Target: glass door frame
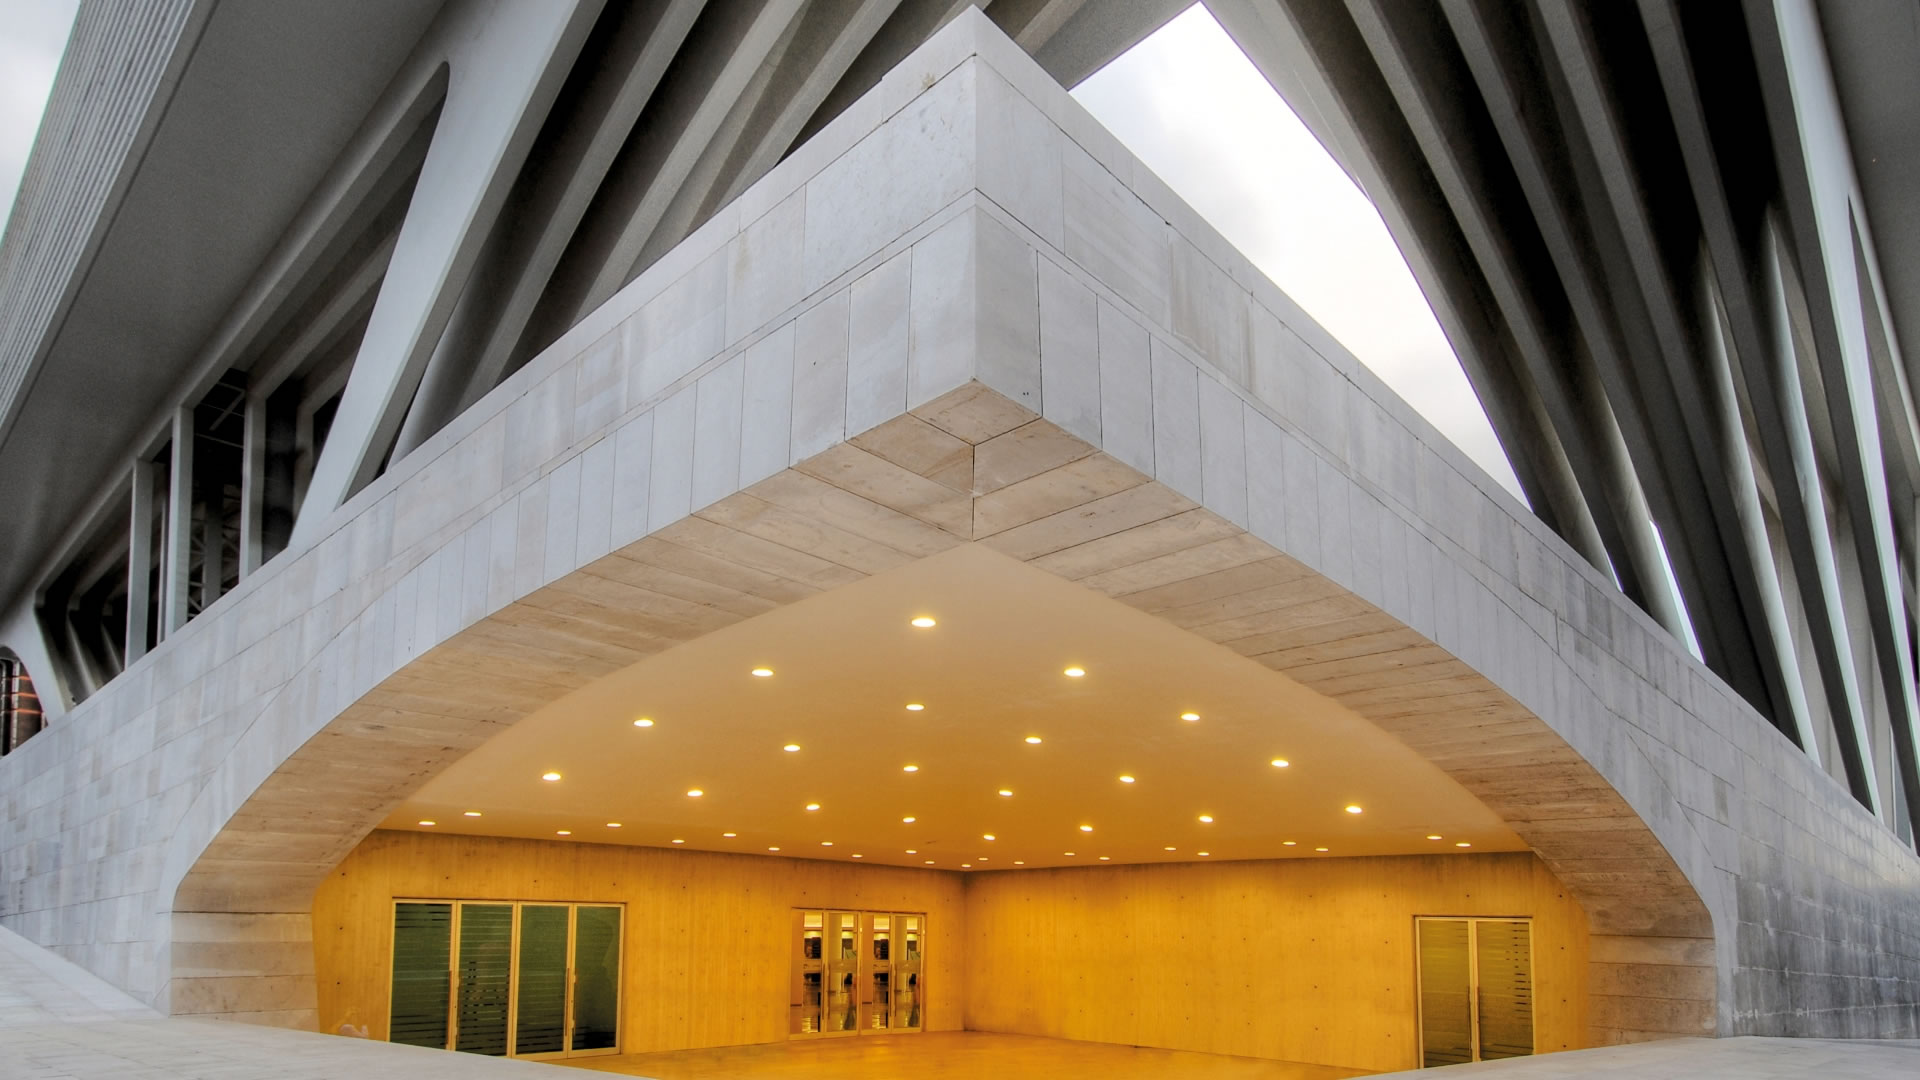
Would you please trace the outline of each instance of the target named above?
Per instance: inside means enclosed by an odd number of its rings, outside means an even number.
[[[1416,1050],[1415,1068],[1426,1068],[1424,997],[1425,986],[1420,953],[1420,924],[1424,922],[1463,922],[1467,924],[1468,1028],[1471,1063],[1482,1062],[1480,1039],[1480,984],[1477,924],[1485,922],[1518,923],[1528,926],[1527,959],[1529,975],[1535,972],[1535,939],[1532,916],[1514,916],[1418,915],[1413,920],[1413,947],[1415,967],[1413,994],[1415,1004]],[[1537,1014],[1531,1007],[1528,1012],[1528,1026],[1531,1040],[1537,1048]]]
[[[463,908],[468,905],[512,907],[508,978],[509,995],[506,1022],[506,1058],[536,1061],[618,1055],[622,1032],[617,1030],[613,1047],[583,1050],[573,1050],[575,994],[577,975],[575,960],[578,914],[580,908],[610,908],[619,912],[620,946],[617,951],[615,977],[615,1015],[619,1018],[624,999],[624,965],[627,946],[624,902],[416,897],[393,897],[386,926],[389,959],[385,981],[387,992],[385,1011],[391,1025],[394,987],[391,958],[394,948],[394,928],[401,904],[449,904],[448,995],[445,1050],[453,1052],[458,1040],[460,935]],[[520,1055],[517,1050],[522,912],[526,906],[567,908],[567,921],[563,1050]]]
[[[787,943],[791,966],[787,1024],[789,1041],[920,1033],[925,1027],[924,1000],[920,1008],[921,1025],[910,1027],[896,1026],[897,1013],[892,1005],[898,1001],[899,989],[890,976],[899,969],[896,949],[903,939],[900,920],[911,918],[918,920],[919,959],[915,968],[917,996],[924,988],[928,918],[927,913],[824,907],[792,907],[791,914],[792,936]],[[828,974],[832,969],[828,954],[829,943],[837,943],[838,916],[853,916],[855,932],[853,1005],[856,1024],[849,1030],[826,1030],[829,1010]],[[821,957],[818,963],[821,977],[820,1030],[809,1032],[794,1031],[793,1010],[805,1007],[799,999],[804,993],[806,964],[802,942],[808,929],[806,918],[811,915],[821,915]],[[875,915],[889,918],[889,1008],[886,1028],[869,1028],[871,979],[878,965],[872,954]]]

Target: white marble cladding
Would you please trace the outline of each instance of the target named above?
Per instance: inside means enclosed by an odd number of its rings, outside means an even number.
[[[1723,1033],[1914,1034],[1920,969],[1920,862],[1716,679],[1339,347],[974,11],[926,44],[866,97],[572,332],[343,508],[311,549],[285,554],[18,753],[0,761],[0,921],[147,999],[166,1003],[170,950],[195,940],[170,914],[175,886],[232,813],[295,748],[378,681],[464,627],[587,562],[975,377],[1246,528],[1399,618],[1493,679],[1562,733],[1647,820],[1715,915]],[[311,978],[288,948],[284,999],[256,1002],[261,1018],[294,1021],[311,1009]]]

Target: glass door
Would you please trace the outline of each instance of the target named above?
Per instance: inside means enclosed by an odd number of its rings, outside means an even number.
[[[893,1012],[892,1029],[898,1031],[918,1031],[921,1027],[921,1013],[920,1004],[923,991],[922,953],[923,919],[920,915],[895,915],[895,930],[893,948],[892,998]]]
[[[824,953],[825,913],[817,911],[795,911],[794,916],[795,931],[794,936],[795,947],[792,963],[793,978],[790,990],[790,1036],[818,1035],[824,1031]]]
[[[824,1031],[830,1034],[849,1034],[857,1032],[859,1019],[860,914],[852,912],[831,912],[828,916],[826,975],[826,1013]]]
[[[1422,1068],[1533,1054],[1530,920],[1522,919],[1423,918],[1416,919],[1417,981]]]
[[[459,946],[455,969],[455,1050],[491,1056],[505,1056],[508,1052],[508,1021],[511,991],[510,978],[515,905],[464,903],[458,905],[457,937]]]
[[[895,917],[889,914],[868,913],[864,917],[866,936],[866,970],[861,981],[862,991],[860,1030],[864,1033],[883,1033],[889,1030],[893,1019],[891,978],[893,973],[892,949]]]
[[[495,1056],[552,1057],[618,1053],[622,906],[599,904],[429,901],[395,901],[389,1041]]]

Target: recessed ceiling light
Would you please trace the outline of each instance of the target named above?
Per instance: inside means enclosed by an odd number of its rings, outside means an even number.
[[[618,822],[608,822],[605,827],[616,829],[622,827],[622,823]]]
[[[1024,860],[1014,860],[1012,865],[1024,865]]]
[[[1002,797],[1011,797],[1014,793],[1009,789],[998,789],[998,795]]]
[[[1184,721],[1192,722],[1200,720],[1199,714],[1189,711],[1181,714],[1180,718]]]
[[[980,862],[985,862],[991,860],[987,857],[982,856],[978,857],[977,856],[975,861]]]
[[[1211,852],[1202,851],[1197,853],[1198,856],[1203,857],[1209,857]]]
[[[1326,847],[1316,847],[1315,850],[1317,852],[1327,852],[1329,849]]]
[[[903,766],[902,772],[913,773],[919,771],[919,766],[911,764]]]
[[[1074,857],[1077,853],[1069,851],[1062,854],[1067,857]]]
[[[928,860],[924,860],[924,865],[934,865],[935,861],[930,859]]]
[[[1443,839],[1443,836],[1439,834],[1428,834],[1425,839],[1432,840],[1439,840]]]
[[[856,853],[849,856],[854,859],[858,859],[863,858],[863,854]]]
[[[704,796],[704,790],[696,788],[688,790],[686,793],[688,797],[697,798]]]
[[[821,808],[821,804],[815,803],[810,803],[805,806],[805,810],[810,811],[816,811]]]
[[[1076,678],[1083,677],[1086,673],[1083,668],[1076,666],[1072,666],[1065,668],[1063,674],[1071,678]]]
[[[464,812],[464,816],[469,817],[481,817],[483,812],[470,810]]]
[[[730,831],[722,833],[724,838],[736,838],[738,834]]]
[[[1079,830],[1083,832],[1089,833],[1093,830],[1093,826],[1086,824],[1079,825]]]
[[[936,620],[932,617],[923,615],[912,618],[910,621],[911,625],[918,628],[930,628],[936,625]]]
[[[1213,823],[1214,819],[1212,815],[1204,814],[1198,816],[1198,821],[1202,823]]]
[[[822,841],[820,846],[834,846],[832,841]]]
[[[1110,861],[1110,857],[1104,855],[1099,857],[1099,861]]]
[[[571,835],[571,830],[566,830],[557,830],[556,835],[565,836]]]
[[[769,846],[767,850],[771,852],[777,852],[781,850],[779,846]]]
[[[561,773],[550,771],[541,775],[541,780],[549,782],[557,782],[562,778]]]
[[[911,824],[918,820],[913,816],[905,816],[901,819],[903,823]]]
[[[906,849],[904,853],[911,854],[918,854],[917,849]]]
[[[1123,783],[1130,784],[1135,783],[1137,779],[1133,776],[1124,774],[1118,777],[1119,781]]]
[[[1283,846],[1296,846],[1296,841],[1289,840],[1283,842]]]
[[[648,728],[654,726],[654,722],[651,718],[645,717],[639,717],[632,722],[634,726],[642,728]]]
[[[924,710],[925,706],[920,703],[910,703],[906,705],[906,710],[916,712]]]
[[[963,868],[971,868],[973,864],[969,863],[964,863],[960,865]]]
[[[1170,852],[1177,851],[1176,847],[1171,846],[1163,847],[1163,850]]]
[[[1361,814],[1363,811],[1361,806],[1349,804],[1345,807],[1345,811],[1350,814]]]
[[[983,839],[988,841],[992,841],[996,839],[994,834],[989,833],[987,834],[983,834]]]
[[[1287,768],[1291,765],[1287,759],[1281,758],[1275,758],[1269,763],[1276,768]]]
[[[1024,741],[1028,744],[1035,745],[1042,743],[1042,738],[1036,735],[1026,736]]]
[[[783,746],[783,750],[790,753],[797,752],[801,750],[800,744],[790,743]]]
[[[675,838],[670,842],[677,845],[685,843],[684,839]]]
[[[773,670],[765,667],[757,667],[751,670],[751,674],[755,677],[764,678],[773,676]]]
[[[433,820],[423,820],[418,821],[419,826],[433,826],[437,824],[437,822]]]
[[[1471,847],[1472,846],[1470,842],[1456,842],[1455,846],[1463,848]]]

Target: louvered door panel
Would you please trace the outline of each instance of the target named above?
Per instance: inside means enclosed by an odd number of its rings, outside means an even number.
[[[1533,1054],[1533,992],[1529,923],[1519,921],[1480,920],[1475,923],[1480,1060],[1527,1056]]]
[[[461,904],[455,1011],[455,1050],[491,1056],[504,1056],[507,1052],[513,917],[513,904]]]
[[[1417,922],[1422,1066],[1429,1067],[1474,1061],[1472,1010],[1470,930],[1466,919],[1422,919]]]
[[[389,1036],[391,1042],[445,1049],[448,1041],[452,904],[403,902],[395,904],[395,918]]]

